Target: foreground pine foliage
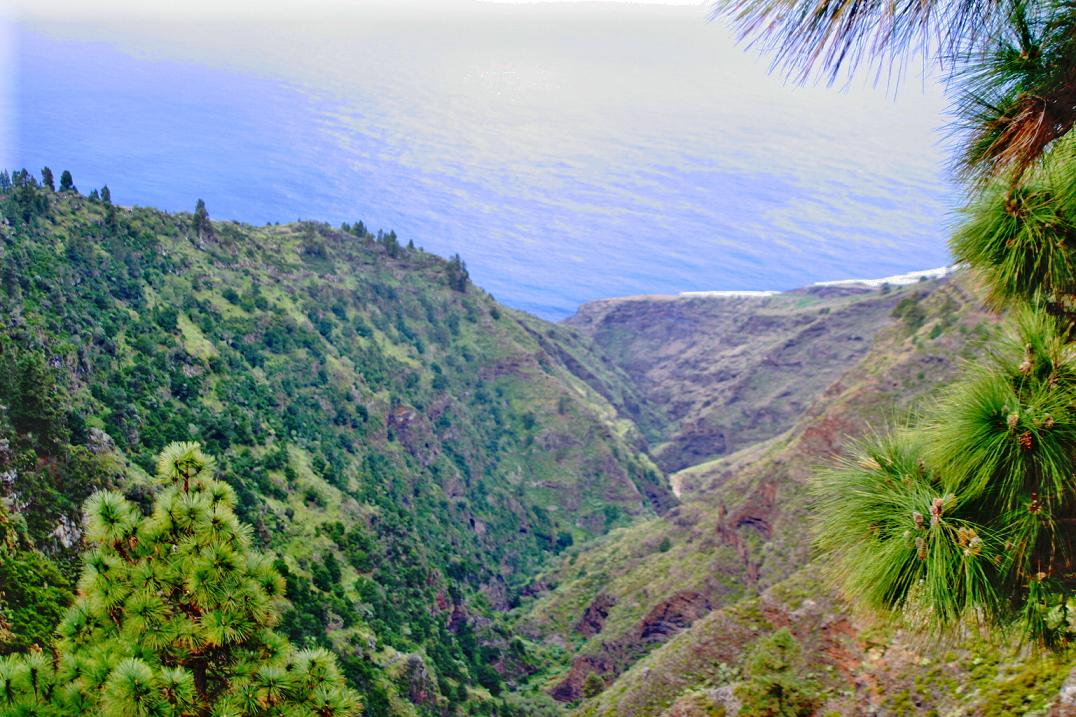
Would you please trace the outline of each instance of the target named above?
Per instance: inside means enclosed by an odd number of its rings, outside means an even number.
[[[174,443],[160,453],[157,478],[163,486],[148,517],[117,492],[95,493],[85,504],[86,536],[93,548],[85,554],[78,598],[61,623],[55,656],[40,651],[0,658],[0,715],[68,715],[97,714],[121,717],[239,716],[272,715],[335,717],[359,713],[358,697],[345,687],[334,657],[322,649],[298,651],[274,631],[285,583],[267,558],[251,550],[251,530],[234,515],[235,496],[230,486],[213,478],[213,460],[192,443]]]
[[[822,557],[846,593],[873,608],[912,614],[937,627],[977,620],[1003,630],[1017,625],[1023,641],[1059,648],[1076,639],[1076,364],[1076,160],[1073,131],[1076,121],[1076,6],[1059,0],[951,1],[879,3],[872,0],[729,0],[716,3],[714,12],[731,14],[743,34],[773,49],[776,62],[806,76],[819,67],[833,76],[865,59],[898,74],[911,49],[937,61],[949,76],[961,141],[954,165],[969,187],[968,215],[950,243],[955,257],[979,277],[992,307],[1008,313],[1008,334],[911,427],[864,442],[816,483]]]
[[[965,139],[954,161],[960,175],[980,186],[996,176],[1019,175],[1038,164],[1050,151],[1053,144],[1070,133],[1076,121],[1076,12],[1068,0],[891,0],[713,0],[713,16],[728,15],[743,37],[771,52],[775,66],[785,68],[792,76],[805,79],[818,69],[832,81],[864,62],[874,67],[877,77],[899,78],[911,59],[938,63],[955,96],[953,109]]]
[[[1005,336],[982,359],[966,368],[965,377],[928,408],[916,426],[863,443],[835,469],[818,478],[820,543],[838,580],[848,594],[875,608],[908,611],[935,625],[950,626],[972,618],[1003,629],[1016,626],[1022,639],[1057,648],[1076,639],[1076,463],[1076,350],[1072,309],[1076,288],[1076,259],[1071,242],[1076,216],[1071,139],[1054,146],[1041,167],[1016,177],[1000,179],[977,195],[952,243],[954,254],[977,274],[995,308],[1009,311]]]
[[[1055,646],[1071,640],[1076,630],[1076,604],[1072,597],[1072,449],[1074,437],[1072,382],[1048,389],[1014,369],[1009,383],[999,354],[992,374],[985,365],[976,367],[971,378],[952,388],[922,425],[865,441],[837,467],[817,479],[820,544],[845,592],[874,608],[906,610],[937,625],[953,625],[968,617],[986,620],[999,627],[1019,624],[1030,639]],[[1032,371],[1041,370],[1051,361],[1044,359]]]
[[[973,618],[1003,629],[1013,627],[1028,642],[1058,648],[1076,639],[1076,462],[1076,349],[1072,312],[1074,258],[1067,234],[1076,215],[1070,194],[1048,183],[983,194],[954,242],[954,252],[978,273],[997,306],[1009,308],[1005,334],[984,357],[966,368],[964,378],[938,398],[915,426],[862,443],[834,469],[817,479],[820,544],[846,593],[874,608],[908,611],[934,625],[949,626]],[[1073,175],[1069,151],[1058,150],[1052,161],[1066,163],[1035,175],[1035,184],[1050,176],[1067,185]],[[1025,211],[1022,201],[1034,190],[1043,193],[1034,211]]]

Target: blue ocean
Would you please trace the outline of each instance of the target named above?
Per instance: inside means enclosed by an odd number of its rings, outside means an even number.
[[[440,255],[460,252],[477,283],[509,305],[557,320],[588,300],[623,295],[730,289],[787,289],[822,280],[881,276],[948,264],[946,240],[960,202],[960,190],[947,179],[943,91],[914,72],[899,85],[856,80],[845,86],[789,84],[699,7],[604,4],[475,4],[430,9],[388,5],[307,15],[150,16],[22,17],[9,21],[11,80],[0,135],[0,158],[6,167],[70,169],[81,191],[107,183],[117,203],[188,211],[202,197],[213,218],[257,223],[313,219],[337,223],[362,219]]]

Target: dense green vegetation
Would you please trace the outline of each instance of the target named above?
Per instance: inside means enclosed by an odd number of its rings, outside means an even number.
[[[334,656],[320,648],[297,651],[274,631],[285,583],[268,558],[251,551],[252,531],[234,516],[235,494],[229,485],[213,477],[214,462],[193,443],[173,443],[160,454],[157,470],[158,493],[148,516],[116,491],[96,492],[86,504],[85,521],[90,550],[84,555],[77,602],[69,608],[59,630],[58,659],[38,649],[0,659],[0,715],[155,715],[161,717],[246,715],[343,716],[359,714],[359,697],[345,688]]]
[[[512,640],[489,617],[514,603],[531,572],[565,547],[673,503],[663,477],[640,449],[640,439],[603,395],[616,400],[631,392],[577,334],[507,310],[471,284],[459,256],[447,262],[399,241],[394,232],[371,234],[361,222],[336,229],[313,223],[258,228],[210,219],[203,203],[192,216],[114,206],[107,187],[84,198],[64,176],[56,193],[23,171],[0,177],[0,406],[0,495],[5,499],[0,574],[35,575],[35,580],[0,594],[0,648],[6,652],[47,645],[77,580],[81,505],[96,489],[115,489],[146,511],[155,499],[156,454],[174,440],[195,440],[218,459],[221,479],[235,492],[237,517],[253,527],[253,545],[273,557],[289,601],[278,629],[299,647],[333,649],[348,683],[362,692],[367,715],[505,711],[503,679],[535,669],[526,643]]]
[[[986,338],[1013,376],[1028,358],[1024,338],[999,341],[962,279],[856,296],[789,295],[761,309],[769,317],[792,315],[790,334],[772,337],[790,355],[812,355],[819,336],[873,334],[867,349],[831,359],[854,369],[809,402],[791,430],[676,474],[685,502],[675,507],[636,424],[655,436],[669,430],[662,407],[583,332],[542,322],[504,308],[471,284],[462,259],[441,260],[359,222],[336,229],[313,223],[258,228],[212,220],[204,203],[185,216],[113,206],[109,192],[54,191],[21,173],[0,176],[0,305],[0,654],[22,653],[52,672],[44,697],[26,692],[27,659],[9,658],[3,666],[14,678],[9,705],[118,697],[96,707],[123,711],[119,683],[141,690],[159,713],[199,710],[161,694],[199,694],[180,674],[191,645],[108,651],[104,662],[74,643],[68,622],[106,582],[80,571],[79,552],[102,539],[101,510],[118,515],[138,539],[132,548],[105,539],[104,552],[121,559],[120,586],[141,570],[161,582],[178,562],[146,563],[160,506],[179,497],[159,476],[158,454],[176,439],[196,441],[217,458],[214,488],[234,510],[241,547],[268,556],[257,565],[275,610],[265,623],[296,648],[260,652],[289,675],[308,663],[332,678],[332,663],[371,715],[491,714],[553,716],[564,710],[547,695],[565,695],[581,714],[724,714],[735,704],[743,715],[841,713],[857,700],[843,693],[853,677],[877,684],[893,714],[917,705],[1048,705],[1056,696],[1069,656],[1039,662],[998,657],[995,645],[958,645],[944,663],[932,650],[904,659],[907,646],[891,627],[855,633],[809,563],[807,519],[814,509],[803,487],[815,465],[842,440],[948,380]],[[245,672],[224,672],[210,701],[220,705],[267,688],[241,659]],[[114,646],[151,616],[136,605],[85,643]],[[77,654],[97,665],[74,689],[63,665]],[[1034,343],[1032,356],[1060,364],[1058,337]],[[1022,324],[1041,333],[1058,324],[1039,312]],[[755,381],[774,384],[764,351]],[[878,665],[867,657],[887,647],[893,655]]]

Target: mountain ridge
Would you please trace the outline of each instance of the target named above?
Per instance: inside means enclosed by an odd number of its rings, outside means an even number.
[[[564,323],[584,333],[630,378],[656,414],[664,418],[663,426],[648,425],[647,436],[658,464],[671,474],[787,430],[796,416],[846,368],[864,355],[873,337],[900,301],[910,298],[909,289],[884,290],[867,287],[814,287],[774,295],[744,296],[631,297],[588,304]]]
[[[581,304],[575,313],[559,320],[563,323],[571,323],[571,319],[585,307],[610,303],[645,300],[652,301],[659,301],[701,298],[765,298],[782,294],[805,292],[826,287],[873,288],[904,286],[926,280],[944,278],[959,270],[955,265],[921,270],[915,270],[879,278],[851,278],[819,281],[792,289],[752,290],[721,289],[715,290],[687,290],[669,294],[645,294],[621,295],[589,300]]]

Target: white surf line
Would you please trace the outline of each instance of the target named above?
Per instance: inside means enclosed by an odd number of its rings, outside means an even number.
[[[850,279],[816,282],[811,286],[833,286],[862,285],[874,287],[879,287],[885,284],[894,285],[907,285],[919,282],[922,278],[931,279],[942,278],[954,272],[958,267],[955,265],[919,271],[914,271],[882,278],[870,279]]]
[[[864,286],[878,289],[884,285],[899,286],[914,284],[923,279],[936,279],[945,277],[959,269],[955,265],[910,272],[879,278],[865,279],[857,278],[814,282],[807,288],[814,287]],[[728,297],[768,297],[786,293],[778,290],[705,290],[701,291],[681,291],[677,296],[685,298]]]

